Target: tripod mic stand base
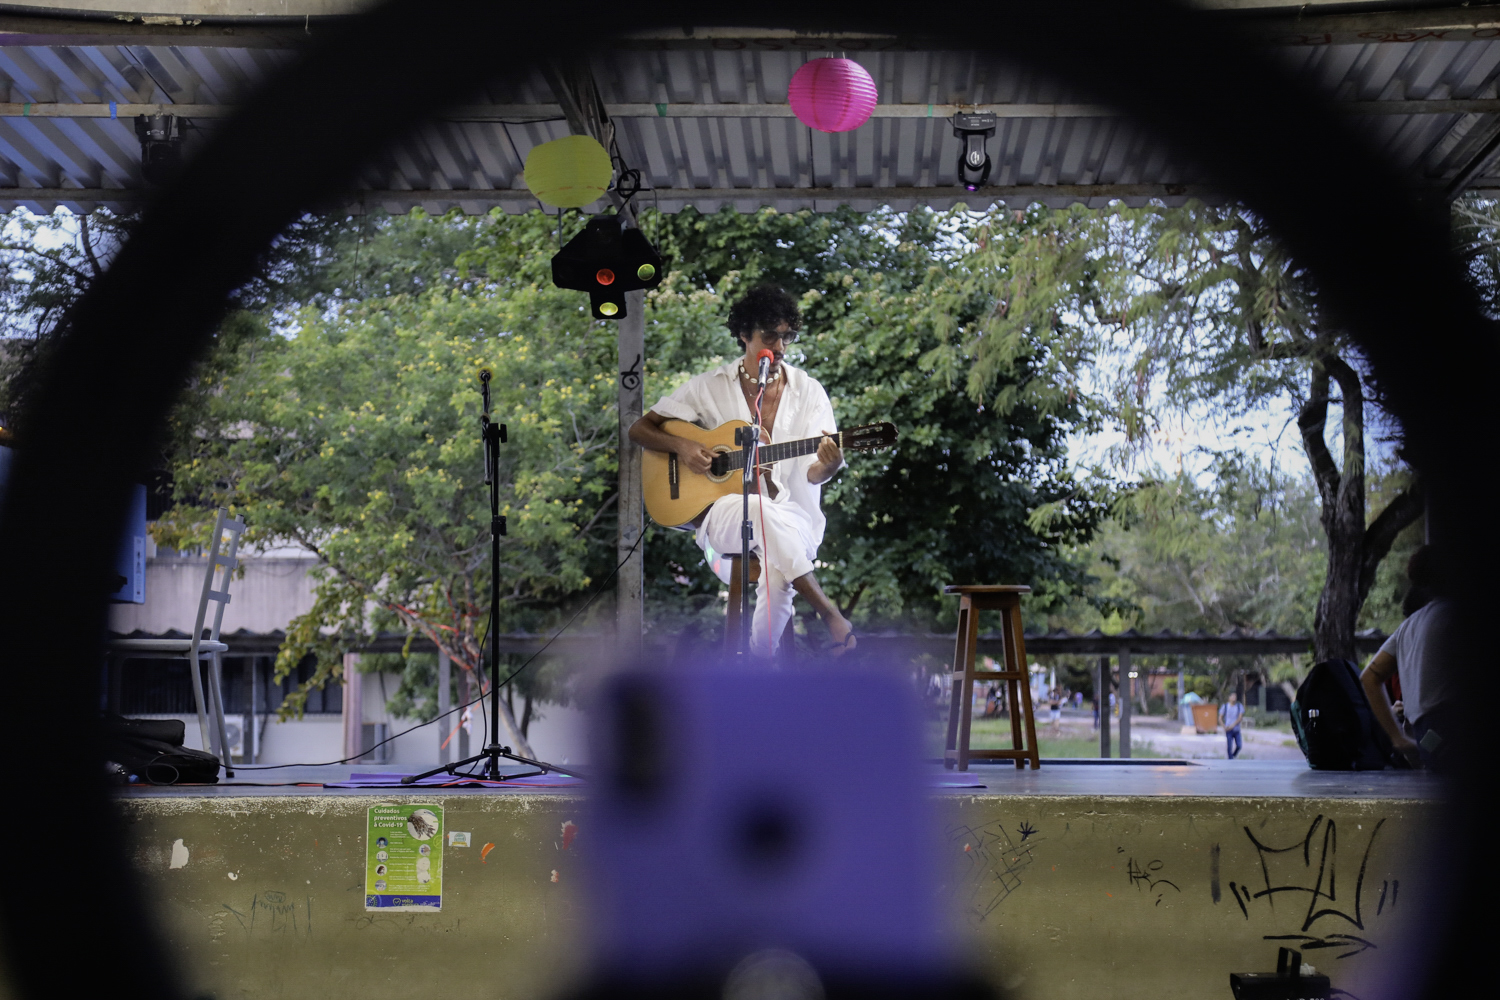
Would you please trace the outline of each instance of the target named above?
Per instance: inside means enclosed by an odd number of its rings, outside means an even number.
[[[573,770],[514,754],[510,748],[492,744],[478,754],[465,759],[441,766],[419,774],[404,776],[400,784],[410,785],[426,778],[445,773],[457,777],[499,781],[536,776],[552,772],[563,774],[582,779],[582,775]],[[501,758],[532,766],[538,770],[512,774],[501,774],[498,769]],[[457,770],[481,762],[485,764],[482,775],[467,773],[461,774]]]

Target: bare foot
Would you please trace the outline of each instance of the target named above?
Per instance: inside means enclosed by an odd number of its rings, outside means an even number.
[[[835,658],[839,658],[857,648],[857,642],[852,623],[842,616],[838,616],[829,626],[830,633],[832,640],[830,653]]]

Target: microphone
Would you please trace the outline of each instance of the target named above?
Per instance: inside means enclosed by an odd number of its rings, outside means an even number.
[[[759,361],[758,382],[762,387],[767,384],[769,376],[769,367],[771,362],[774,358],[773,352],[768,349],[763,349],[758,356]]]

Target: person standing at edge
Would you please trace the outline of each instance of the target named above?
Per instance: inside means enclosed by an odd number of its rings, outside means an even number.
[[[1238,703],[1237,692],[1230,691],[1227,702],[1220,708],[1219,719],[1225,730],[1227,755],[1230,760],[1235,759],[1242,748],[1241,724],[1244,712],[1243,706]]]
[[[629,438],[642,448],[675,455],[692,473],[707,474],[713,454],[700,444],[661,430],[666,420],[678,419],[711,429],[736,418],[754,424],[754,402],[760,388],[756,381],[761,351],[773,353],[761,407],[763,442],[829,435],[838,429],[826,390],[813,378],[784,361],[786,351],[803,325],[795,299],[778,287],[761,285],[750,289],[730,310],[727,326],[741,348],[742,357],[695,377],[657,403],[630,427]],[[769,636],[780,636],[793,611],[793,593],[808,599],[830,632],[835,657],[856,647],[853,627],[822,590],[813,570],[826,522],[821,509],[821,488],[846,464],[835,438],[824,437],[815,455],[780,461],[758,475],[749,508],[754,534],[751,546],[762,562],[751,632],[752,651],[764,655],[770,653]],[[731,554],[741,551],[742,499],[737,494],[722,496],[692,522],[700,548]]]

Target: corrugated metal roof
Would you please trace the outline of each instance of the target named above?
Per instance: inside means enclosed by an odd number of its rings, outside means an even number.
[[[926,51],[850,52],[877,81],[882,114],[850,134],[816,133],[786,114],[786,87],[798,65],[827,52],[636,45],[594,58],[592,72],[606,105],[634,105],[629,117],[616,114],[617,141],[627,162],[642,169],[661,208],[812,208],[977,204],[1010,199],[1048,203],[1172,200],[1203,192],[1202,179],[1146,141],[1122,119],[1076,107],[1088,96],[984,54]],[[127,117],[68,117],[36,105],[199,105],[198,129],[215,127],[203,107],[226,109],[292,55],[279,48],[172,45],[24,45],[9,35],[0,46],[0,81],[14,107],[0,119],[0,190],[0,205],[27,204],[35,208],[128,202],[141,187],[139,142]],[[539,73],[519,86],[492,90],[493,117],[468,107],[465,120],[435,123],[364,171],[356,201],[401,212],[418,203],[438,212],[456,204],[475,213],[499,204],[517,212],[533,207],[520,176],[525,154],[536,144],[568,134],[566,121],[522,121],[556,113],[556,96]],[[1429,40],[1283,46],[1280,50],[1293,69],[1342,102],[1491,101],[1497,98],[1500,40]],[[1440,113],[1360,114],[1358,120],[1397,162],[1435,184],[1449,184],[1470,170],[1500,132],[1500,102]],[[993,163],[990,186],[972,195],[955,186],[959,147],[941,105],[996,106],[1003,114],[988,147]]]

